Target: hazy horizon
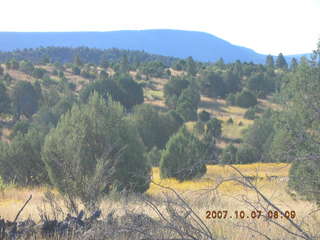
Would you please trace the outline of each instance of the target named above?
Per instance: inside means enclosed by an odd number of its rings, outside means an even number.
[[[220,1],[206,1],[202,0],[185,2],[164,0],[160,2],[152,2],[145,0],[128,1],[122,0],[111,2],[102,2],[97,0],[85,1],[67,1],[58,0],[51,4],[46,4],[39,0],[22,1],[14,0],[1,3],[4,10],[0,16],[0,32],[103,32],[127,30],[139,30],[162,29],[183,30],[205,32],[225,40],[235,45],[252,49],[258,53],[275,55],[281,52],[286,55],[308,53],[315,49],[320,35],[317,25],[320,21],[320,0],[288,0],[278,1],[274,0],[264,1],[245,0],[241,1],[232,0]]]

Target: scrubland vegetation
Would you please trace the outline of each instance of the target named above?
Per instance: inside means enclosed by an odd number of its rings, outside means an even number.
[[[319,96],[320,84],[319,50],[309,59],[294,60],[289,65],[280,53],[274,62],[273,56],[268,56],[265,65],[239,62],[225,64],[222,58],[214,63],[195,62],[191,57],[184,59],[174,59],[137,52],[114,50],[106,51],[84,48],[43,48],[0,54],[0,104],[1,126],[0,165],[0,217],[12,221],[17,216],[21,220],[29,218],[47,224],[54,219],[71,225],[74,232],[73,238],[103,239],[319,239],[317,228],[320,224],[319,205],[320,168],[319,159]],[[228,211],[229,215],[243,210],[249,218],[224,218],[207,219],[207,211]],[[33,197],[21,213],[16,215],[31,193]],[[261,219],[252,219],[251,211],[261,211]],[[102,209],[101,221],[91,217]],[[286,211],[294,213],[294,217],[285,218]],[[137,225],[135,218],[147,220]],[[270,211],[277,212],[277,217],[268,215]],[[69,219],[76,219],[77,224],[72,225]],[[3,237],[8,237],[11,233],[5,232]]]

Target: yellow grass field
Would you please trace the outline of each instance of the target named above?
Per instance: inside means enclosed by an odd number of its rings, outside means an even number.
[[[226,181],[217,187],[217,184],[223,180],[237,179],[238,174],[229,166],[208,165],[206,174],[202,178],[191,181],[179,182],[173,179],[159,179],[159,168],[153,168],[153,175],[150,187],[146,194],[152,198],[157,199],[164,197],[164,193],[170,194],[170,191],[158,186],[159,184],[163,186],[172,188],[178,192],[190,205],[195,211],[220,239],[236,240],[241,239],[264,239],[253,233],[246,228],[240,226],[244,225],[249,226],[255,226],[256,229],[267,232],[272,229],[269,236],[273,239],[286,239],[286,233],[274,225],[269,223],[262,219],[206,219],[206,211],[219,211],[226,210],[230,216],[234,215],[235,211],[244,211],[247,217],[254,210],[248,203],[255,204],[258,210],[269,209],[271,208],[260,199],[255,192],[240,185],[233,181]],[[296,221],[305,221],[302,225],[312,232],[316,232],[320,222],[320,215],[315,204],[305,201],[293,198],[287,191],[287,178],[290,165],[281,163],[254,163],[256,164],[238,165],[233,165],[238,169],[247,177],[257,177],[253,182],[258,189],[274,203],[284,211],[295,211],[296,215]],[[14,218],[26,199],[32,194],[33,198],[22,213],[20,219],[25,219],[29,217],[33,219],[39,220],[39,209],[47,209],[50,213],[50,207],[43,202],[43,195],[48,189],[44,188],[24,189],[11,187],[0,193],[0,216],[10,220]],[[130,209],[137,212],[142,212],[156,218],[157,214],[133,196],[130,201],[126,200],[105,199],[102,203],[103,217],[113,208],[120,216],[124,209]],[[278,223],[284,224],[288,224],[287,220],[281,219],[277,219]],[[165,209],[165,206],[157,206],[161,209]],[[53,193],[58,194],[53,189]]]
[[[151,184],[150,188],[147,192],[148,194],[155,195],[161,192],[162,188],[156,185],[157,184],[169,187],[173,188],[180,191],[192,191],[210,189],[214,188],[217,183],[223,180],[229,179],[233,177],[239,176],[231,167],[227,165],[223,166],[215,165],[207,165],[207,173],[201,178],[194,180],[190,181],[180,182],[174,179],[161,179],[160,177],[159,168],[153,168],[152,179],[156,184]],[[284,179],[288,176],[288,171],[291,165],[282,163],[253,163],[255,164],[233,165],[237,168],[246,176],[251,177],[256,177],[259,184],[268,184],[272,187],[271,181],[267,180],[269,177]],[[238,186],[234,182],[228,181],[224,183],[218,188],[223,192],[230,193],[236,192],[240,190]]]

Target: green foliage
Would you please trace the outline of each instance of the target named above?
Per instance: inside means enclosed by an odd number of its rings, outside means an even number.
[[[297,69],[298,65],[297,59],[296,58],[292,58],[290,65],[290,70],[295,71]]]
[[[91,72],[87,69],[82,69],[80,73],[80,77],[81,76],[84,78],[90,79],[94,79],[96,76],[94,74],[90,73]]]
[[[240,77],[232,71],[230,70],[227,71],[222,74],[222,77],[225,88],[225,93],[222,95],[224,96],[229,93],[233,93],[237,92],[241,90],[241,84]]]
[[[277,58],[276,61],[276,67],[284,70],[287,70],[288,66],[288,65],[282,53],[280,53]]]
[[[52,71],[52,75],[57,76],[58,75],[58,71],[59,70],[55,69]]]
[[[207,159],[207,154],[206,145],[204,144],[194,136],[183,126],[178,132],[178,133],[171,137],[166,146],[166,149],[162,153],[160,164],[160,172],[161,178],[175,178],[181,181],[190,180],[196,177],[200,177],[204,175],[206,171],[206,167],[205,163]]]
[[[20,71],[21,71],[27,74],[31,75],[33,73],[34,69],[34,67],[32,63],[28,61],[23,60],[20,64],[20,68],[19,66]]]
[[[256,107],[251,107],[244,113],[244,117],[245,119],[254,120],[256,117]]]
[[[61,80],[62,79],[66,76],[64,76],[64,73],[61,69],[59,72],[58,70],[58,76]]]
[[[123,55],[120,63],[120,73],[129,73],[130,68],[128,59],[127,55]]]
[[[237,153],[238,149],[232,144],[229,144],[225,149],[224,147],[221,157],[221,161],[219,161],[223,164],[233,164],[237,163]]]
[[[40,79],[44,76],[47,71],[45,69],[39,68],[34,68],[34,70],[32,72],[32,76],[38,79]]]
[[[70,96],[64,96],[54,101],[57,101],[49,105],[43,104],[37,113],[33,116],[31,124],[33,128],[34,128],[47,133],[52,127],[55,127],[58,122],[59,118],[65,113],[70,110],[73,104],[76,103],[76,99],[74,97]]]
[[[173,77],[165,84],[164,89],[164,96],[166,105],[170,107],[171,108],[175,108],[177,104],[177,102],[179,98],[182,93],[182,91],[188,87],[190,83],[188,78],[184,77]]]
[[[210,113],[204,110],[203,110],[198,114],[199,116],[199,120],[203,122],[206,122],[210,120]]]
[[[226,93],[226,88],[225,83],[223,79],[219,73],[209,70],[211,71],[205,71],[201,73],[200,80],[201,91],[205,96],[216,98],[225,97]]]
[[[48,76],[44,76],[44,78],[42,80],[43,85],[47,87],[49,87],[51,85],[56,85],[57,83],[58,82],[54,80]]]
[[[294,143],[294,138],[293,138],[288,130],[281,128],[276,128],[273,133],[266,141],[265,145],[265,155],[271,160],[269,161],[284,162],[290,162],[297,157],[295,152],[289,150],[288,146],[292,146]]]
[[[194,132],[197,137],[201,137],[205,132],[205,123],[202,121],[197,121],[194,126],[193,129]]]
[[[150,151],[146,153],[146,158],[149,164],[154,167],[159,167],[161,158],[161,152],[163,152],[156,147],[153,147]]]
[[[237,163],[242,164],[244,164],[258,162],[260,161],[260,155],[257,149],[254,147],[250,145],[246,144],[242,144],[238,149],[237,153],[236,158]]]
[[[226,99],[226,102],[230,105],[236,105],[236,95],[232,93],[228,94],[228,95]]]
[[[108,77],[108,73],[107,72],[102,70],[101,72],[100,70],[99,76],[99,80],[106,80]]]
[[[273,68],[274,66],[274,60],[272,55],[268,55],[266,58],[266,63],[265,63],[268,68]]]
[[[228,118],[227,123],[228,124],[232,125],[234,122],[232,118],[230,118],[232,117]]]
[[[140,104],[144,102],[143,88],[135,81],[133,80],[131,76],[126,74],[125,75],[119,74],[121,75],[115,75],[114,77],[114,81],[116,82],[119,89],[122,93],[121,99],[120,101],[125,107],[129,109],[131,108],[135,105]],[[112,97],[112,92],[111,95]]]
[[[181,118],[176,112],[172,111],[165,113],[159,113],[152,105],[142,104],[144,105],[139,105],[134,108],[134,114],[133,118],[134,120],[140,135],[144,143],[148,150],[156,146],[159,149],[163,149],[172,134],[173,134],[178,130],[181,125],[183,120]]]
[[[223,69],[225,68],[225,63],[223,58],[219,58],[215,63],[215,64],[218,68]]]
[[[185,122],[192,121],[196,121],[197,119],[197,109],[194,108],[189,102],[185,101],[186,102],[179,102],[179,104],[177,106],[176,110],[181,116]]]
[[[7,83],[10,84],[12,80],[12,78],[9,73],[6,73],[4,76],[3,80]]]
[[[0,83],[0,113],[6,113],[10,112],[10,99],[5,86],[3,83]]]
[[[269,161],[273,161],[270,157],[271,147],[270,145],[273,140],[273,139],[275,132],[274,121],[273,116],[274,112],[270,111],[266,111],[262,116],[262,117],[254,121],[254,124],[250,126],[247,130],[244,135],[244,142],[248,145],[253,146],[258,151],[260,156],[258,160]]]
[[[152,77],[160,78],[161,77],[165,77],[166,75],[165,69],[165,65],[161,62],[147,62],[139,67],[139,73],[143,74],[147,76],[147,78]]]
[[[107,59],[105,57],[101,62],[101,64],[100,64],[102,68],[107,69],[109,67],[109,63]]]
[[[221,121],[216,118],[214,118],[212,119],[206,123],[206,135],[210,137],[211,139],[214,138],[220,138],[222,134],[222,125]]]
[[[20,67],[18,62],[14,59],[12,60],[11,61],[11,69],[16,70],[18,70]]]
[[[319,196],[320,186],[320,164],[316,161],[312,161],[308,160],[303,162],[299,161],[294,161],[291,166],[289,173],[289,179],[288,186],[293,189],[299,193],[308,200],[316,201],[319,206],[320,202]]]
[[[193,121],[197,120],[197,109],[200,102],[200,96],[199,92],[195,86],[190,85],[188,88],[184,89],[178,99],[176,107],[176,111],[180,114],[184,121]]]
[[[28,131],[30,127],[30,122],[27,120],[20,120],[16,122],[12,129],[12,131],[10,135],[10,138],[12,138],[19,134],[26,134]]]
[[[143,155],[144,151],[143,145],[135,128],[125,116],[122,106],[109,99],[107,104],[98,94],[94,94],[89,100],[87,104],[78,105],[74,105],[70,111],[63,115],[55,129],[52,129],[46,138],[42,153],[42,156],[49,174],[50,179],[61,193],[70,197],[79,197],[86,206],[88,208],[94,207],[108,190],[120,191],[124,190],[138,192],[143,192],[148,189],[150,180],[149,178],[150,168]]]
[[[23,186],[38,185],[43,184],[48,182],[47,172],[46,171],[40,155],[41,150],[44,139],[44,134],[36,130],[32,129],[25,134],[17,134],[13,139],[10,144],[2,143],[0,149],[0,174],[3,178],[3,180],[7,183],[13,182],[19,185]]]
[[[131,109],[135,105],[143,103],[144,100],[142,87],[136,82],[128,75],[116,74],[113,78],[104,80],[99,80],[87,85],[80,94],[82,101],[86,102],[91,93],[95,91],[97,92],[108,101],[109,95],[116,101],[118,101],[128,109]]]
[[[302,60],[295,71],[288,74],[288,81],[282,86],[281,95],[282,111],[277,122],[277,128],[279,131],[275,135],[272,147],[275,157],[281,161],[285,161],[292,162],[291,169],[289,175],[289,186],[294,190],[303,196],[320,204],[319,190],[320,182],[319,170],[320,166],[320,153],[319,140],[320,134],[319,129],[319,118],[320,100],[319,96],[320,86],[320,69],[318,60],[320,52],[318,48],[311,60],[311,61]]]
[[[11,63],[8,59],[5,64],[6,68],[6,70],[10,70],[11,68]]]
[[[186,70],[187,66],[187,64],[185,60],[181,59],[179,60],[174,61],[173,66],[172,65],[173,69],[174,69],[178,71]]]
[[[41,61],[41,63],[42,65],[46,65],[50,64],[51,60],[49,56],[47,55],[43,57]]]
[[[76,65],[72,67],[72,70],[73,74],[78,75],[80,75],[81,71],[81,69]]]
[[[159,112],[155,110],[153,106],[145,104],[141,104],[143,105],[139,105],[134,108],[134,120],[140,135],[145,145],[149,151],[152,147],[156,146],[160,148],[164,146],[167,140],[167,136],[163,136],[163,123],[161,118]]]
[[[258,103],[257,100],[257,98],[251,92],[247,90],[243,90],[242,92],[236,94],[235,99],[235,104],[239,106],[244,108],[248,108],[254,106]]]
[[[79,66],[78,67],[83,65],[82,61],[79,55],[78,55],[74,58],[74,62],[75,66]]]
[[[38,107],[39,95],[31,83],[24,81],[20,81],[14,86],[12,96],[13,111],[16,117],[19,119],[21,115],[25,115],[28,119],[29,118],[38,110]]]
[[[258,94],[262,97],[273,91],[275,87],[275,82],[274,78],[271,73],[269,74],[258,72],[260,73],[255,73],[251,74],[251,75],[247,81],[247,87],[249,90]]]
[[[191,76],[195,76],[197,72],[197,67],[195,62],[191,56],[189,58],[188,56],[186,63],[187,63],[187,67],[186,69],[187,73],[191,75]]]
[[[64,63],[75,63],[75,56],[79,56],[81,64],[92,63],[98,65],[104,65],[103,62],[107,62],[110,67],[115,63],[119,63],[125,54],[126,55],[130,64],[137,65],[140,63],[151,62],[155,62],[159,61],[166,65],[171,65],[178,59],[171,57],[164,56],[153,54],[149,54],[144,51],[124,50],[113,48],[106,49],[102,49],[83,47],[43,47],[39,48],[29,49],[25,51],[21,50],[0,53],[0,61],[2,62],[11,61],[11,59],[23,60],[27,60],[36,63],[43,62],[43,57],[49,57],[52,63],[56,64],[57,62]]]
[[[4,73],[4,69],[0,64],[0,75],[1,77]]]

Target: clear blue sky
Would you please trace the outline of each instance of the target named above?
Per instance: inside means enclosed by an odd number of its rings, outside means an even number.
[[[320,35],[320,0],[195,0],[131,0],[127,1],[123,0],[54,0],[10,0],[1,2],[0,23],[0,31],[100,31],[142,29],[171,29],[194,30],[207,32],[224,39],[234,44],[251,48],[260,53],[269,54],[277,54],[281,51],[285,54],[294,54],[310,52],[315,48]]]

